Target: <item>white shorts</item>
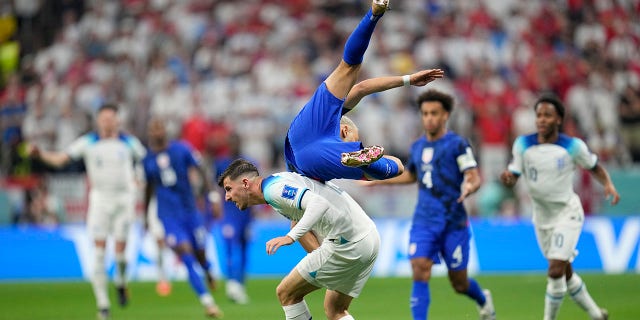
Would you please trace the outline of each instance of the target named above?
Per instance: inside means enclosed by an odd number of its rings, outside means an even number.
[[[559,218],[552,224],[541,226],[536,225],[535,230],[538,244],[542,252],[546,259],[551,259],[571,262],[577,255],[576,247],[584,224],[584,213],[581,205],[578,199],[572,199],[565,207],[560,209],[558,213]]]
[[[380,243],[379,234],[375,228],[366,236],[361,240],[356,242],[343,244],[337,244],[327,239],[324,240],[319,248],[310,253],[301,260],[295,268],[306,281],[318,287],[322,287],[332,290],[357,298],[361,292],[371,273],[378,254]]]
[[[87,217],[87,224],[88,230],[94,240],[106,240],[108,235],[112,235],[116,241],[125,241],[128,236],[131,224],[133,223],[135,216],[135,195],[132,193],[114,193],[106,194],[104,193],[90,192],[89,197],[89,205]]]
[[[157,204],[157,200],[155,196],[153,196],[150,201],[148,206],[147,219],[147,232],[152,235],[154,239],[164,239],[165,235],[165,230],[163,225],[158,216]]]

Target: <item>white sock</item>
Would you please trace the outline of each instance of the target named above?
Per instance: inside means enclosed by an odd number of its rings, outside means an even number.
[[[590,295],[587,290],[586,284],[582,280],[575,272],[572,276],[567,282],[568,291],[573,301],[577,304],[583,309],[588,312],[589,316],[593,319],[600,319],[602,315],[601,309],[597,305]]]
[[[91,282],[94,293],[96,300],[96,304],[98,309],[107,309],[110,307],[110,303],[108,295],[107,280],[107,276],[104,263],[105,255],[105,248],[99,247],[95,247],[94,252],[94,260],[93,273],[91,278]]]
[[[201,295],[200,296],[199,298],[201,303],[204,307],[216,306],[215,301],[211,294],[209,293],[205,293]]]
[[[562,303],[563,298],[567,291],[567,286],[564,276],[556,279],[552,278],[548,278],[548,282],[546,292],[545,299],[544,320],[556,320],[558,312]]]
[[[348,315],[346,316],[345,316],[339,319],[340,320],[355,320],[353,316],[349,315]]]
[[[127,267],[126,261],[125,254],[124,252],[118,253],[117,251],[115,255],[116,269],[116,273],[114,281],[117,286],[124,286],[126,283],[126,265]]]
[[[301,302],[286,306],[282,306],[285,313],[285,320],[309,320],[312,318],[306,302],[303,299]]]

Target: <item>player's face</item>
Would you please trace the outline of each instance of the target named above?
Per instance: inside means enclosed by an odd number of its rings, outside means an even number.
[[[537,105],[536,112],[536,125],[538,134],[544,136],[548,136],[555,133],[557,131],[561,124],[562,119],[558,114],[554,106],[551,103],[543,102]]]
[[[246,209],[249,205],[249,196],[247,183],[248,183],[247,179],[240,177],[235,180],[231,180],[228,176],[223,181],[223,185],[225,192],[225,201],[229,201],[234,202],[237,207],[241,210]]]
[[[426,101],[421,104],[421,117],[423,126],[427,134],[432,135],[436,135],[441,132],[446,128],[446,123],[448,119],[448,113],[443,107],[441,103],[436,101]]]
[[[148,128],[148,133],[149,139],[155,142],[160,142],[164,140],[166,136],[166,132],[164,124],[160,121],[157,121],[153,120],[149,123]]]
[[[112,110],[108,109],[104,109],[97,114],[96,122],[97,128],[99,133],[103,135],[112,135],[118,132],[119,123],[116,112]]]

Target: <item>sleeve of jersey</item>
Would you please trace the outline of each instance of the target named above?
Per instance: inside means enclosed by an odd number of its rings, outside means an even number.
[[[65,152],[71,159],[76,160],[82,157],[89,143],[90,138],[86,135],[84,135],[74,141],[65,151]]]
[[[326,212],[330,207],[327,200],[311,192],[306,192],[303,197],[301,203],[304,213],[302,217],[294,227],[290,231],[287,235],[296,241],[311,229]]]
[[[583,168],[588,169],[593,169],[597,165],[598,159],[597,155],[591,152],[588,147],[584,141],[578,138],[573,138],[569,152],[571,156],[578,165]]]
[[[263,192],[266,202],[276,210],[287,208],[302,210],[302,197],[308,189],[303,186],[298,186],[279,177],[271,176],[263,180]]]
[[[456,157],[457,164],[461,173],[468,169],[477,167],[477,162],[474,156],[472,149],[466,141],[460,146],[464,151]]]
[[[132,136],[127,136],[127,144],[131,147],[134,160],[137,161],[141,161],[144,157],[146,154],[146,150],[144,146],[142,144],[136,137]]]
[[[512,148],[512,158],[509,164],[507,169],[512,173],[519,176],[522,172],[522,154],[524,151],[524,140],[522,137],[518,137],[514,142]]]
[[[190,144],[182,142],[179,143],[179,144],[182,154],[186,161],[186,164],[190,167],[195,167],[200,166],[202,162],[201,160],[201,156],[199,152],[193,148],[192,148]]]

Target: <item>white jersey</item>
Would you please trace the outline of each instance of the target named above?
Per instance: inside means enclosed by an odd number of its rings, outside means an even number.
[[[308,228],[322,238],[328,239],[342,243],[359,241],[376,228],[375,224],[358,204],[346,192],[329,182],[322,183],[295,173],[283,172],[266,177],[262,183],[262,189],[266,202],[281,214],[290,220],[299,222],[292,231],[297,228]],[[328,201],[329,207],[313,225],[304,227],[300,221],[305,213],[303,202],[303,197],[310,193],[319,196]]]
[[[69,146],[66,151],[67,155],[72,159],[76,160],[83,159],[86,169],[91,191],[104,193],[123,192],[129,193],[135,191],[135,172],[134,165],[144,157],[146,150],[137,138],[131,135],[121,134],[116,138],[102,139],[95,133],[90,133],[80,137]]]
[[[544,225],[555,222],[562,218],[558,216],[568,214],[568,210],[563,210],[571,201],[578,197],[573,188],[574,177],[577,166],[587,169],[593,169],[597,163],[597,156],[589,151],[588,147],[581,139],[561,134],[555,143],[538,144],[537,133],[525,136],[519,136],[514,142],[512,152],[514,157],[508,167],[509,171],[524,178],[533,201],[534,209],[533,222],[539,225]]]

